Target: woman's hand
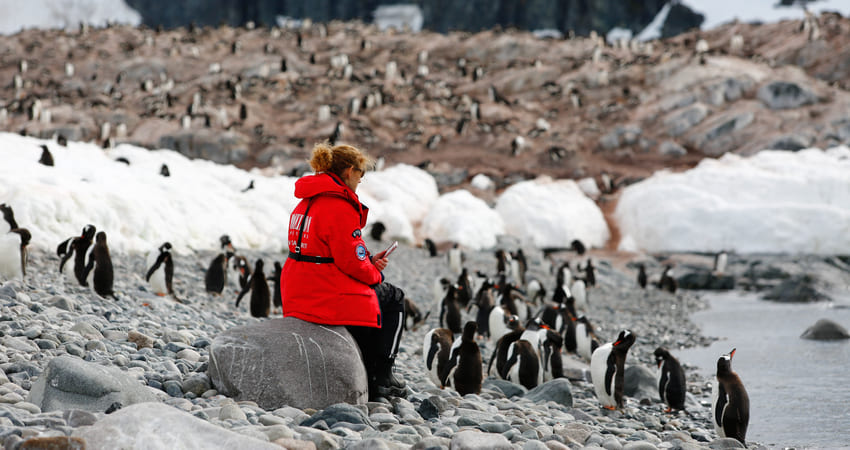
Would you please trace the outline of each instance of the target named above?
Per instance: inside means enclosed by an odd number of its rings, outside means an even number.
[[[383,254],[385,252],[381,252],[372,256],[372,261],[373,263],[379,271],[383,271],[386,267],[388,263],[388,258],[384,257]]]

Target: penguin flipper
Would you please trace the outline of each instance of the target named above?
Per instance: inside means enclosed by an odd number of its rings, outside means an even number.
[[[724,411],[726,407],[728,400],[723,384],[718,382],[718,393],[717,400],[714,413],[715,425],[722,429],[723,427],[723,419]]]
[[[247,283],[237,297],[235,305],[237,308],[245,294],[251,290],[250,288],[251,284],[252,283]]]
[[[616,373],[616,365],[614,357],[614,353],[612,352],[608,359],[607,364],[607,368],[605,373],[604,386],[607,395],[611,396],[613,395],[612,391],[613,379]]]
[[[670,407],[670,403],[666,392],[668,383],[668,370],[665,363],[662,368],[661,376],[659,380],[659,385],[658,387],[661,400],[668,404]]]
[[[155,262],[150,268],[147,273],[146,276],[146,281],[150,282],[150,278],[152,275],[160,266],[164,261],[168,254],[164,253],[160,253]]]

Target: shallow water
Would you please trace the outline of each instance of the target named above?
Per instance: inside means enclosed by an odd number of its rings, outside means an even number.
[[[703,295],[711,307],[693,315],[694,322],[701,327],[703,334],[721,338],[710,346],[680,351],[678,355],[681,362],[695,366],[713,381],[717,358],[737,347],[732,366],[744,383],[750,398],[750,418],[747,439],[773,447],[850,448],[850,341],[825,342],[800,339],[800,335],[820,318],[828,318],[850,329],[850,298],[843,298],[834,303],[798,304],[783,304],[761,300],[754,294],[738,292],[726,292]]]

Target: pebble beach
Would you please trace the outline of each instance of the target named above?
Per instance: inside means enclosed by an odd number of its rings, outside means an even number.
[[[439,308],[431,288],[438,277],[453,277],[444,255],[430,258],[424,249],[400,245],[384,272],[386,280],[400,287],[424,312],[432,311],[425,325],[404,333],[395,369],[408,383],[408,398],[357,405],[339,404],[321,411],[284,406],[266,411],[251,402],[237,402],[218,392],[206,376],[210,344],[221,331],[264,320],[250,317],[247,301],[235,308],[236,286],[230,283],[221,297],[204,291],[204,271],[215,254],[207,251],[175,256],[175,292],[180,301],[152,294],[144,280],[145,255],[113,254],[116,298],[104,298],[58,274],[59,257],[43,251],[31,252],[25,280],[5,282],[0,287],[0,439],[5,449],[18,449],[48,438],[85,442],[86,430],[107,422],[113,412],[43,411],[32,401],[31,390],[51,359],[65,355],[125,371],[180,416],[175,420],[212,427],[240,448],[356,448],[360,449],[491,448],[540,449],[583,448],[627,449],[730,448],[741,446],[737,441],[717,438],[709,418],[711,382],[688,370],[688,413],[667,414],[650,381],[642,383],[620,411],[602,410],[586,373],[587,364],[574,355],[563,354],[570,381],[554,380],[530,391],[503,380],[486,379],[481,394],[461,396],[449,388],[441,389],[429,381],[422,359],[422,339],[427,331],[438,326]],[[653,352],[660,345],[675,350],[711,343],[689,319],[690,314],[706,307],[697,296],[685,290],[672,294],[652,288],[642,290],[636,287],[635,272],[622,259],[593,256],[598,285],[588,291],[588,314],[603,342],[610,342],[621,329],[631,329],[638,337],[627,356],[626,368],[643,374],[655,371]],[[147,431],[148,436],[113,430],[115,442],[133,449],[147,441],[147,448],[224,448],[220,437],[216,446],[207,433],[184,427],[178,447],[156,446],[158,431]],[[548,290],[556,282],[541,252],[525,249],[529,262],[528,277],[539,279]],[[495,276],[496,261],[492,251],[466,252],[464,267]],[[268,267],[286,257],[281,253],[245,251],[250,262],[262,257]],[[493,348],[491,342],[479,341],[486,365]],[[586,257],[570,253],[555,257],[565,261],[584,262]],[[372,240],[370,248],[384,247]]]

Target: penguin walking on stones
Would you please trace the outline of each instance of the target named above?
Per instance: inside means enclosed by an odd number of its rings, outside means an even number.
[[[282,313],[281,281],[282,267],[280,261],[275,261],[274,266],[274,273],[273,277],[274,281],[274,291],[272,295],[272,302],[274,309],[274,313],[277,314]]]
[[[623,395],[624,383],[624,374],[625,360],[629,349],[636,340],[636,336],[629,330],[622,330],[614,342],[604,344],[594,351],[591,360],[591,374],[595,392],[598,399],[605,409],[614,410],[625,406],[625,400]]]
[[[378,221],[373,224],[371,228],[370,233],[371,238],[377,241],[381,241],[383,234],[386,230],[386,226],[382,222]]]
[[[437,387],[444,388],[446,380],[443,377],[446,373],[449,357],[454,339],[453,333],[449,329],[443,328],[436,328],[429,331],[425,336],[423,340],[423,358],[429,378]]]
[[[592,355],[599,346],[598,340],[593,327],[589,320],[586,316],[580,316],[575,321],[575,331],[576,353],[586,361],[592,361]]]
[[[639,286],[643,289],[645,289],[647,284],[647,277],[645,265],[641,262],[638,267],[639,271],[637,277],[637,282]]]
[[[0,226],[0,280],[21,279],[26,275],[26,268],[28,257],[27,247],[31,241],[32,235],[28,229],[19,227],[14,217],[14,213],[11,207],[3,202],[0,206],[3,216],[8,225],[7,231],[4,226]]]
[[[677,289],[678,285],[676,280],[673,275],[672,266],[668,264],[665,267],[661,275],[661,277],[657,285],[658,289],[665,290],[671,293],[675,293]]]
[[[251,268],[246,257],[239,255],[235,255],[230,258],[233,259],[232,268],[235,273],[235,279],[238,285],[237,287],[239,291],[245,290],[249,286],[249,282],[251,275]]]
[[[457,298],[457,287],[453,284],[449,284],[447,292],[441,303],[440,318],[440,326],[450,329],[454,333],[461,333],[461,313]]]
[[[746,446],[746,435],[749,419],[749,398],[746,390],[738,375],[731,369],[731,361],[736,351],[734,348],[729,354],[722,355],[718,360],[716,373],[717,381],[712,388],[712,419],[716,433],[721,438],[726,437],[736,439]]]
[[[404,324],[404,330],[416,330],[419,326],[423,324],[430,314],[430,310],[423,316],[419,308],[409,297],[405,297],[404,302],[404,315],[405,319]]]
[[[586,283],[588,287],[595,287],[596,285],[595,271],[595,267],[592,262],[592,261],[589,257],[585,269],[585,275]]]
[[[85,278],[87,282],[91,283],[94,291],[99,295],[104,297],[109,296],[114,296],[113,289],[114,276],[113,267],[109,250],[107,243],[107,236],[105,232],[101,231],[96,235],[94,244],[89,253],[85,270]]]
[[[96,233],[96,227],[90,224],[83,227],[81,235],[69,238],[58,245],[57,250],[57,254],[60,258],[60,265],[59,269],[61,273],[67,276],[73,275],[81,286],[89,286],[86,277],[86,258]]]
[[[264,263],[262,259],[258,259],[255,264],[254,271],[248,275],[248,280],[245,286],[236,298],[236,305],[237,309],[243,296],[249,291],[251,292],[250,301],[250,312],[253,317],[268,317],[270,312],[270,307],[271,301],[268,283],[264,274]]]
[[[205,283],[206,291],[213,294],[220,295],[223,290],[227,280],[228,265],[231,257],[235,254],[235,250],[228,235],[221,235],[220,240],[221,252],[211,262],[205,274]]]
[[[158,248],[158,252],[150,252],[147,259],[147,264],[148,268],[145,278],[147,282],[149,282],[154,293],[159,296],[174,295],[172,281],[173,283],[173,275],[174,271],[173,260],[171,253],[172,245],[168,242],[166,242]]]
[[[659,385],[658,385],[660,397],[668,406],[665,412],[669,412],[681,410],[685,410],[686,388],[686,379],[684,371],[678,360],[664,347],[658,347],[654,352],[657,365],[660,370],[659,375]]]
[[[471,393],[480,394],[483,380],[483,366],[479,347],[475,340],[477,325],[475,321],[468,321],[464,326],[462,336],[454,342],[451,349],[445,378],[446,384],[456,390],[461,396]]]
[[[532,389],[539,384],[540,373],[540,359],[533,345],[528,340],[520,339],[509,345],[507,359],[503,371],[503,378],[516,384],[520,384],[528,389]]]

